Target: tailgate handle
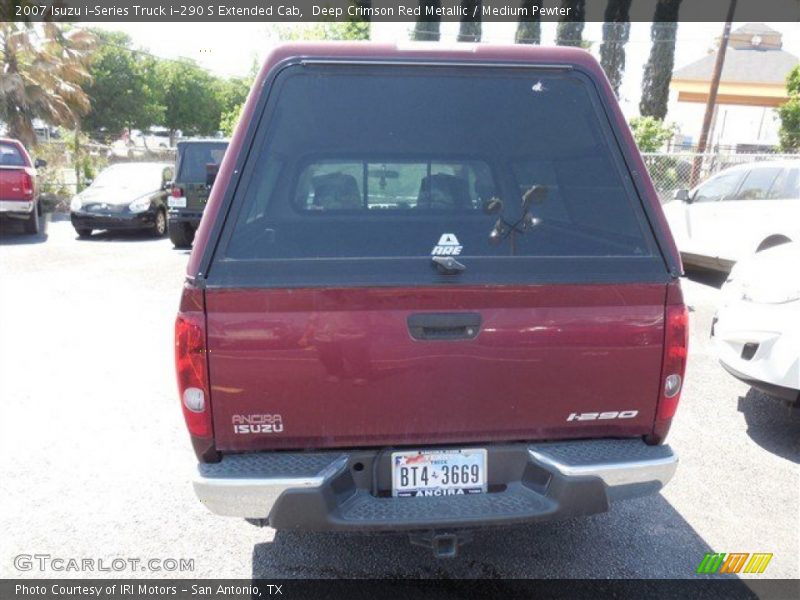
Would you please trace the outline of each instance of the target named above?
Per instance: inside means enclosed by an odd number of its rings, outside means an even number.
[[[460,340],[476,338],[479,332],[481,323],[481,315],[477,313],[421,313],[410,315],[407,320],[408,327],[411,337],[416,340]]]

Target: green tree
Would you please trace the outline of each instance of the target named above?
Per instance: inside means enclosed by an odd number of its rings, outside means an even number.
[[[642,95],[640,103],[640,113],[645,116],[651,116],[662,120],[666,117],[669,94],[669,85],[672,77],[679,11],[682,0],[658,0],[654,14],[653,22],[651,26],[651,40],[652,44],[648,61],[645,66],[642,84]]]
[[[280,25],[273,27],[281,41],[299,41],[304,40],[308,41],[321,40],[348,40],[352,41],[369,40],[369,23],[364,21],[332,22],[322,21],[324,22],[302,23],[290,25]]]
[[[788,152],[795,152],[800,150],[800,66],[797,66],[790,71],[787,77],[787,92],[789,96],[789,100],[777,109],[781,122],[779,133],[780,146],[783,151]]]
[[[619,96],[619,90],[625,67],[625,45],[628,41],[630,32],[629,11],[632,0],[609,0],[604,14],[603,35],[603,42],[600,47],[600,54],[601,64],[613,88],[615,95]]]
[[[129,37],[125,33],[95,30],[94,33],[98,41],[98,50],[93,54],[89,68],[92,80],[85,90],[91,102],[91,109],[82,122],[84,129],[108,138],[115,137],[125,128],[146,129],[162,121],[165,109],[159,102],[159,95],[156,90],[155,71],[156,60],[134,50]]]
[[[239,77],[220,80],[218,83],[218,96],[222,110],[219,128],[226,136],[232,135],[238,121],[245,102],[258,72],[258,64],[254,59],[249,74],[245,77]]]
[[[236,106],[225,112],[221,116],[219,129],[226,137],[230,137],[233,133],[237,125],[244,105]]]
[[[36,142],[32,119],[39,118],[50,124],[67,126],[73,128],[78,125],[79,117],[89,109],[89,100],[82,87],[90,78],[86,66],[88,56],[94,46],[94,37],[89,32],[51,22],[36,24],[0,20],[0,120],[6,123],[10,135],[30,146]]]
[[[520,17],[515,36],[515,43],[526,44],[535,44],[537,45],[541,43],[541,17],[538,11],[541,8],[543,0],[522,0],[521,6],[527,9],[527,15]],[[537,9],[534,13],[534,6]]]
[[[640,117],[636,117],[630,120],[630,127],[638,147],[641,152],[655,152],[661,149],[663,145],[667,142],[674,136],[676,128],[674,124],[668,124],[660,120],[650,116],[644,116]]]
[[[461,7],[466,11],[466,16],[461,19],[459,29],[457,40],[461,42],[480,42],[482,35],[481,13],[482,7],[482,0],[461,0]]]
[[[217,85],[217,94],[219,101],[222,114],[228,113],[235,109],[238,109],[245,101],[252,85],[254,79],[254,75],[247,77],[238,77],[218,80]]]
[[[419,0],[419,5],[422,12],[416,22],[415,27],[412,33],[412,39],[416,41],[439,41],[440,37],[440,33],[441,17],[436,15],[429,15],[425,12],[430,8],[436,10],[441,9],[441,0]]]
[[[165,107],[163,125],[170,130],[170,144],[174,144],[174,138],[177,130],[181,130],[186,135],[209,135],[215,133],[219,127],[222,108],[218,93],[214,93],[217,89],[218,83],[217,79],[201,68],[194,62],[187,59],[178,60],[159,60],[156,65],[156,79],[160,93],[160,103]]]
[[[370,39],[370,22],[368,18],[348,16],[345,21],[338,22],[331,20],[326,20],[310,23],[301,23],[290,25],[279,25],[272,27],[281,41],[317,40],[334,40],[361,41]],[[371,0],[350,0],[349,5],[367,8],[371,7]]]
[[[585,23],[585,0],[562,0],[561,7],[570,9],[568,15],[562,18],[558,24],[556,45],[571,46],[584,47],[582,36]]]

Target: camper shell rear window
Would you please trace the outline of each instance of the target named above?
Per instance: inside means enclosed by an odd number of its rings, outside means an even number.
[[[232,182],[226,198],[228,211],[207,277],[208,284],[279,287],[353,285],[499,284],[604,281],[665,281],[668,275],[622,153],[592,79],[578,70],[466,66],[336,65],[299,64],[283,68],[267,89],[259,107],[261,114],[238,181]],[[465,267],[457,276],[437,268],[432,256],[453,255]]]

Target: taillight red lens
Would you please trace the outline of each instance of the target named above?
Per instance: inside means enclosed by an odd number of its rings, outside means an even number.
[[[675,415],[683,386],[688,350],[688,310],[684,304],[666,306],[665,323],[665,342],[662,372],[660,397],[658,409],[657,420],[663,421],[671,419]]]
[[[27,172],[22,172],[22,184],[21,186],[23,194],[26,198],[32,198],[34,193],[34,183],[33,176]]]
[[[210,399],[207,372],[204,317],[203,313],[179,313],[175,326],[175,357],[179,394],[185,420],[190,433],[198,437],[212,437],[212,426]]]

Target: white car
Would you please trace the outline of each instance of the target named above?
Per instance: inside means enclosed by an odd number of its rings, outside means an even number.
[[[800,241],[800,159],[751,163],[727,168],[690,191],[678,190],[674,200],[664,205],[665,214],[685,264],[710,269],[727,271],[738,261],[754,253],[791,241]]]
[[[722,290],[722,304],[713,321],[712,336],[719,359],[723,367],[736,377],[756,388],[793,404],[800,402],[800,267],[800,243],[790,243],[766,250],[736,264]]]

